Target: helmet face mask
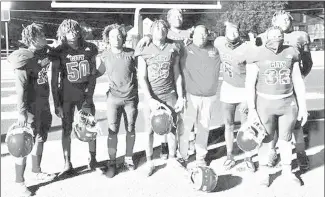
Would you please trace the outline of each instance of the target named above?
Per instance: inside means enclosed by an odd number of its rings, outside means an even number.
[[[98,133],[101,133],[101,129],[98,124],[93,115],[90,114],[82,110],[81,110],[77,112],[76,119],[73,124],[73,131],[78,139],[84,142],[88,142],[92,141],[96,139]]]
[[[9,153],[13,156],[17,158],[20,158],[25,157],[30,154],[34,145],[33,131],[31,127],[27,126],[19,126],[19,125],[15,123],[8,130],[7,136],[6,137],[6,141],[8,148]]]
[[[152,111],[150,115],[150,121],[152,130],[159,135],[164,135],[169,133],[174,126],[175,128],[174,121],[172,115],[172,113],[168,107],[162,104],[161,105],[157,107],[157,109]]]

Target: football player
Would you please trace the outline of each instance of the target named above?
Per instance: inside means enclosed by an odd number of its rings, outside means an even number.
[[[246,115],[245,111],[247,110],[246,98],[243,96],[246,92],[245,89],[246,63],[245,56],[248,44],[242,42],[239,36],[238,30],[239,26],[235,23],[225,22],[226,27],[225,36],[217,37],[214,42],[214,46],[218,49],[222,63],[223,71],[223,81],[221,86],[220,95],[220,101],[222,102],[222,106],[225,128],[225,138],[227,150],[227,158],[224,164],[224,168],[227,170],[231,169],[235,164],[235,161],[232,154],[233,150],[234,133],[234,121],[236,108],[238,108],[240,112],[242,125],[246,120]],[[247,169],[253,172],[255,171],[255,167],[250,155],[247,152],[247,155],[244,161],[245,161]]]
[[[180,56],[182,56],[184,49],[183,49],[185,44],[186,45],[192,42],[190,38],[193,33],[194,27],[193,27],[189,29],[184,29],[182,28],[183,24],[183,11],[180,9],[170,9],[167,13],[167,21],[169,25],[168,33],[167,34],[167,38],[175,42],[180,44],[181,47],[180,52]],[[195,148],[194,144],[195,140],[195,128],[194,125],[192,131],[190,134],[190,138],[188,154],[192,156],[195,152]],[[152,40],[151,35],[145,35],[139,42],[137,46],[141,48],[150,44],[151,40]],[[167,145],[166,143],[162,143],[162,152],[161,157],[165,159],[168,155],[167,154]],[[178,122],[178,128],[181,129],[183,128],[182,122],[181,118]],[[165,142],[167,142],[166,140],[165,138]]]
[[[133,154],[133,149],[135,141],[135,124],[138,113],[138,108],[137,108],[139,100],[138,95],[138,87],[136,66],[136,62],[134,58],[134,49],[124,48],[123,45],[125,37],[122,27],[118,25],[108,25],[103,32],[103,41],[109,45],[108,50],[106,50],[96,58],[96,63],[98,68],[98,72],[97,76],[100,76],[107,72],[109,88],[107,92],[107,107],[108,133],[108,138],[107,143],[109,158],[106,175],[111,179],[116,173],[116,162],[117,140],[117,135],[119,131],[120,121],[123,113],[126,127],[126,152],[124,166],[130,170],[134,170],[135,168],[132,158]]]
[[[41,170],[41,165],[44,143],[47,140],[48,132],[51,126],[52,120],[49,103],[49,86],[47,72],[50,65],[50,59],[49,50],[46,46],[46,39],[41,25],[33,23],[22,30],[22,43],[28,48],[21,48],[13,52],[8,58],[10,65],[14,67],[15,77],[15,81],[17,96],[17,108],[19,113],[18,118],[18,126],[24,126],[29,125],[33,130],[35,143],[32,152],[32,172],[36,179],[40,181],[49,181],[54,179],[56,175],[46,173]],[[24,183],[24,174],[26,166],[26,161],[27,157],[17,158],[15,162],[15,169],[17,188],[16,192],[21,196],[30,196],[31,193]]]
[[[281,10],[274,13],[272,20],[272,25],[280,27],[284,33],[284,44],[289,45],[295,47],[299,51],[301,59],[300,66],[301,73],[304,79],[310,72],[313,64],[309,47],[310,42],[310,38],[307,32],[301,31],[292,31],[292,21],[293,19],[289,12],[283,11],[285,10]],[[303,131],[302,127],[300,126],[300,122],[298,122],[294,130],[295,144],[297,155],[297,159],[299,166],[301,170],[309,170],[309,160],[306,154],[305,149],[305,145]],[[270,158],[269,165],[274,166],[277,160],[276,148],[276,144],[278,140],[278,136],[276,134],[274,140],[271,146],[272,146],[272,150],[270,154]],[[265,40],[265,33],[260,35],[261,39],[264,44],[263,40]]]
[[[71,156],[71,139],[72,123],[74,119],[75,106],[78,110],[82,109],[89,113],[95,115],[95,107],[93,101],[93,96],[96,80],[94,73],[96,67],[95,60],[98,52],[97,47],[93,44],[85,41],[81,32],[81,27],[77,21],[70,19],[65,19],[60,25],[58,29],[57,34],[60,44],[56,49],[58,55],[52,66],[52,90],[56,115],[62,119],[62,126],[63,130],[62,135],[62,145],[65,163],[63,171],[58,175],[61,175],[72,171]],[[94,169],[97,163],[96,158],[96,140],[89,142],[89,152],[88,169]]]
[[[207,150],[210,123],[212,110],[211,106],[217,99],[217,91],[219,79],[220,64],[221,63],[218,51],[213,45],[212,43],[208,42],[208,30],[204,25],[200,25],[195,28],[193,36],[193,43],[185,47],[184,54],[181,60],[181,69],[183,74],[186,94],[186,107],[184,111],[184,131],[180,137],[180,152],[184,160],[187,160],[188,142],[190,133],[193,125],[197,125],[197,134],[195,142],[196,150],[196,160],[195,164],[201,166],[205,166],[206,164],[205,158],[208,151]]]
[[[181,111],[183,107],[182,77],[179,73],[179,53],[180,47],[176,44],[172,43],[167,39],[168,27],[165,21],[161,20],[157,20],[151,25],[152,43],[142,49],[137,48],[135,56],[138,56],[138,72],[139,82],[143,89],[145,102],[149,104],[144,110],[145,121],[145,129],[148,134],[148,144],[146,149],[147,163],[145,167],[145,173],[149,176],[153,173],[154,165],[152,160],[153,148],[153,138],[154,134],[151,128],[150,117],[151,111],[155,110],[156,106],[162,103],[169,107],[172,112],[173,119],[175,125],[177,117],[176,112]],[[169,154],[168,166],[172,166],[177,162],[175,158],[176,154],[176,131],[174,127],[171,132],[167,134]]]
[[[292,183],[300,186],[300,180],[291,172],[292,153],[291,144],[292,132],[297,120],[301,122],[302,127],[307,120],[307,114],[305,94],[305,85],[299,67],[299,53],[294,47],[283,45],[284,37],[282,30],[277,27],[272,27],[266,31],[266,41],[264,46],[255,48],[256,51],[251,51],[253,56],[248,58],[247,62],[252,64],[246,66],[247,70],[246,81],[248,109],[248,121],[253,119],[258,115],[268,134],[265,138],[258,152],[259,166],[260,184],[264,186],[269,186],[270,182],[267,166],[268,162],[268,155],[275,131],[279,131],[279,149],[281,157],[282,171],[281,178],[285,184]],[[295,100],[293,88],[297,96]]]

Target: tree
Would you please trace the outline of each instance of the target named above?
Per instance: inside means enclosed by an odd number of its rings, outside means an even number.
[[[238,1],[234,2],[229,2],[223,5],[223,10],[226,12],[203,14],[200,19],[200,22],[208,26],[209,29],[216,32],[220,35],[224,34],[224,21],[234,22],[240,25],[240,29],[239,29],[241,37],[247,37],[247,34],[250,32],[257,34],[264,32],[267,28],[271,26],[271,21],[274,11],[280,9],[285,9],[288,3],[284,1]]]

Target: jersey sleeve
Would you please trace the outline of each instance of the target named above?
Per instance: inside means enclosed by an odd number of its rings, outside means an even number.
[[[21,67],[14,70],[15,74],[15,82],[17,97],[17,109],[19,114],[23,114],[26,113],[27,107],[26,102],[27,94],[26,96],[27,91],[28,81],[27,72],[25,68],[26,67]]]

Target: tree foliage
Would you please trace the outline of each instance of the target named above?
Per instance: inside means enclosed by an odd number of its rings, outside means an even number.
[[[274,11],[280,9],[285,9],[288,3],[285,1],[237,1],[235,2],[228,2],[227,4],[223,4],[222,12],[218,13],[210,14],[212,13],[202,14],[200,22],[208,26],[210,30],[216,31],[215,32],[220,35],[223,35],[225,30],[224,23],[226,21],[237,23],[240,27],[239,31],[241,36],[246,37],[249,32],[258,34],[264,32],[267,28],[271,26],[271,21]]]

